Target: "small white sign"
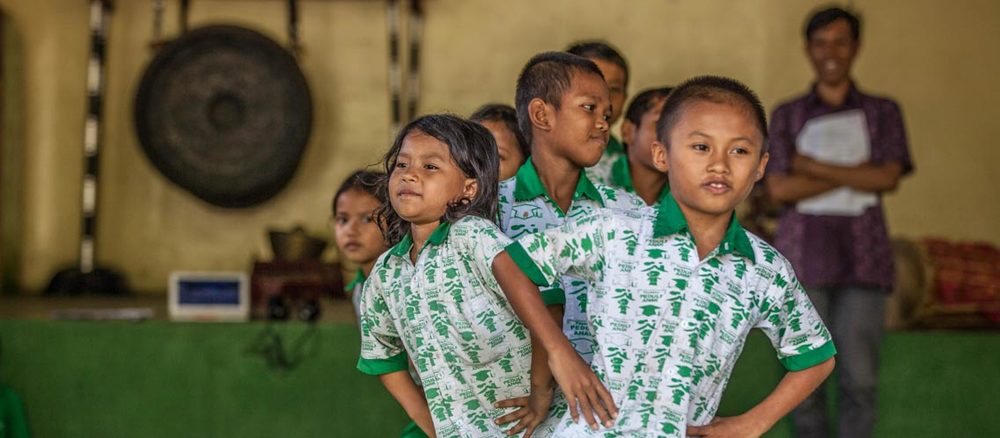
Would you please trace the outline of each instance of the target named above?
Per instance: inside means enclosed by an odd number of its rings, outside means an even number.
[[[180,321],[229,322],[247,321],[249,317],[250,303],[248,279],[244,272],[199,272],[181,271],[172,273],[169,280],[168,311],[171,320]]]

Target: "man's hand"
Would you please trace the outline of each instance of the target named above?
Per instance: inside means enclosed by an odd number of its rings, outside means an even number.
[[[734,437],[738,438],[751,437],[759,437],[768,429],[751,418],[745,415],[733,417],[716,417],[710,424],[703,426],[688,426],[686,433],[689,436],[712,437]]]
[[[507,431],[507,435],[515,435],[524,430],[523,438],[530,438],[536,427],[546,419],[553,397],[553,390],[550,386],[546,388],[533,388],[529,396],[500,401],[495,404],[496,408],[521,407],[516,411],[503,416],[495,420],[496,424],[503,425],[518,420],[517,424]]]
[[[586,421],[594,431],[598,429],[598,423],[595,417],[595,413],[604,427],[611,427],[618,413],[611,395],[602,383],[571,346],[567,342],[566,347],[549,352],[549,365],[555,379],[564,393],[574,422],[578,422],[581,411]]]

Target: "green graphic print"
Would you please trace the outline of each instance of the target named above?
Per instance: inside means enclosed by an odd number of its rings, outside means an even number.
[[[621,412],[613,429],[594,432],[565,415],[556,432],[557,436],[683,436],[686,425],[704,425],[712,420],[733,367],[751,328],[760,328],[770,339],[782,364],[789,370],[801,370],[817,364],[836,354],[830,336],[784,258],[768,244],[744,231],[734,219],[719,247],[701,261],[675,199],[667,193],[656,207],[627,211],[602,210],[590,216],[540,234],[525,236],[507,249],[514,259],[536,283],[555,282],[565,272],[595,283],[588,293],[588,317],[598,345],[591,366],[611,392]]]
[[[523,235],[543,231],[583,217],[601,207],[631,209],[645,206],[642,200],[625,192],[598,184],[594,184],[582,173],[569,212],[564,213],[546,193],[530,157],[514,177],[500,183],[499,194],[499,224],[504,233],[511,238],[517,238]],[[564,303],[563,332],[588,364],[593,354],[593,337],[586,318],[588,283],[576,277],[564,276],[550,287],[541,288],[543,299],[547,304]]]
[[[504,435],[503,429],[493,423],[494,419],[515,409],[494,409],[494,403],[500,400],[525,396],[529,393],[531,350],[529,335],[515,315],[492,274],[492,260],[510,241],[492,222],[469,215],[452,224],[443,223],[432,234],[413,265],[408,254],[413,242],[409,236],[380,257],[363,289],[361,306],[362,322],[361,358],[357,368],[368,374],[381,374],[406,369],[406,352],[412,360],[420,377],[438,437],[495,437]],[[548,423],[538,429],[539,436],[548,436],[566,406],[558,400],[553,405]]]

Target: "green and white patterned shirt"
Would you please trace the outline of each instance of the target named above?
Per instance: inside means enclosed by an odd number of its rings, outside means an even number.
[[[612,394],[620,412],[613,429],[593,432],[565,416],[556,431],[557,436],[683,436],[687,425],[705,425],[712,420],[733,367],[752,328],[759,328],[770,338],[779,359],[788,370],[801,370],[820,363],[836,354],[829,333],[804,292],[786,259],[761,239],[749,234],[733,219],[721,244],[701,261],[684,218],[673,196],[666,192],[656,207],[627,211],[603,210],[564,226],[524,237],[507,249],[511,256],[532,280],[542,285],[557,282],[561,273],[573,274],[595,283],[589,292],[588,320],[598,346],[591,366]]]
[[[378,375],[407,369],[406,352],[410,355],[423,382],[423,387],[438,437],[497,437],[505,433],[493,420],[516,409],[494,409],[494,402],[529,395],[531,347],[528,332],[517,318],[492,274],[492,260],[511,242],[491,221],[468,215],[453,224],[444,222],[432,233],[413,264],[408,256],[413,244],[410,234],[379,258],[364,287],[361,306],[362,322],[361,357],[357,367],[365,374]],[[547,424],[540,426],[538,432],[545,436],[558,421],[566,405],[556,402]]]
[[[529,233],[535,233],[559,226],[566,222],[585,216],[599,208],[642,208],[645,204],[638,197],[606,186],[592,183],[585,173],[581,173],[569,211],[565,214],[549,196],[539,177],[533,161],[529,158],[521,167],[515,176],[500,183],[499,192],[499,226],[508,237],[516,238]],[[543,301],[547,304],[564,304],[563,331],[584,359],[589,362],[593,352],[593,338],[587,326],[586,310],[587,282],[572,276],[564,276],[561,280],[548,287],[541,288]]]
[[[612,169],[616,161],[620,158],[626,156],[626,152],[622,143],[614,135],[610,135],[607,146],[599,161],[593,166],[586,168],[585,171],[589,178],[594,182],[614,187],[615,185],[612,179]]]

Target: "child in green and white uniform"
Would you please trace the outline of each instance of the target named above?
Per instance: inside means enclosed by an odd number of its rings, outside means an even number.
[[[624,192],[592,182],[583,169],[599,160],[608,136],[609,118],[612,112],[608,88],[597,65],[585,58],[564,53],[543,53],[534,57],[526,64],[518,78],[516,96],[517,114],[522,133],[530,143],[532,155],[518,170],[515,176],[499,183],[499,224],[504,233],[513,238],[551,228],[589,213],[598,208],[636,208],[644,205],[641,200]],[[545,304],[556,309],[553,315],[558,318],[561,305],[563,329],[585,361],[589,361],[593,350],[593,338],[585,320],[587,282],[568,276],[541,291]]]
[[[606,41],[595,40],[576,42],[565,49],[569,53],[586,58],[595,63],[606,82],[609,92],[610,115],[607,121],[610,126],[614,125],[622,115],[628,95],[627,91],[629,76],[629,69],[626,61],[619,51]],[[613,135],[609,135],[603,153],[598,162],[588,165],[586,172],[588,177],[594,182],[611,186],[611,170],[614,163],[621,157],[626,156],[626,152],[621,141]]]
[[[385,236],[394,246],[379,258],[362,292],[362,346],[358,369],[368,374],[379,375],[383,383],[420,427],[446,437],[497,437],[508,431],[494,420],[512,413],[518,422],[512,431],[529,431],[547,437],[565,405],[555,401],[549,423],[541,423],[549,414],[550,402],[539,413],[527,407],[520,409],[494,407],[498,401],[529,396],[533,367],[530,337],[505,298],[492,271],[492,259],[511,242],[487,217],[496,217],[497,148],[488,130],[480,125],[451,116],[435,115],[417,119],[402,130],[385,160],[389,177],[385,189],[390,205],[380,211]],[[405,372],[408,352],[424,384],[421,394]]]
[[[555,432],[557,436],[760,436],[811,392],[832,372],[835,350],[829,334],[784,257],[762,240],[743,231],[732,212],[761,176],[767,161],[765,111],[754,94],[742,84],[725,78],[703,77],[690,80],[670,94],[658,123],[659,140],[653,147],[653,161],[659,170],[669,173],[671,192],[663,193],[658,206],[629,211],[604,210],[558,228],[522,238],[497,259],[500,266],[512,260],[537,284],[555,283],[563,273],[575,274],[595,284],[589,293],[588,317],[598,346],[591,367],[610,391],[620,413],[610,431],[594,431],[565,417]],[[726,384],[750,329],[759,328],[768,336],[788,373],[775,390],[758,405],[738,417],[714,418]],[[566,339],[560,339],[528,292],[508,290],[511,302],[534,335],[539,337],[554,364],[574,355]],[[560,385],[565,376],[556,365],[552,369]]]
[[[344,181],[333,197],[331,222],[336,243],[342,257],[357,266],[354,278],[344,289],[350,294],[360,326],[360,305],[363,285],[367,276],[371,271],[378,257],[388,249],[387,245],[375,221],[375,213],[384,203],[378,198],[377,187],[380,179],[385,175],[381,173],[361,170],[353,173]],[[426,436],[412,420],[400,434],[401,438],[421,438]],[[410,372],[415,382],[419,386],[419,378],[411,368]]]
[[[651,148],[656,139],[656,123],[662,111],[663,105],[672,88],[668,87],[646,89],[637,94],[627,108],[621,130],[624,140],[627,145],[627,151],[612,164],[610,175],[610,185],[636,195],[642,199],[646,205],[654,205],[665,191],[669,191],[668,176],[656,169],[652,162]]]

